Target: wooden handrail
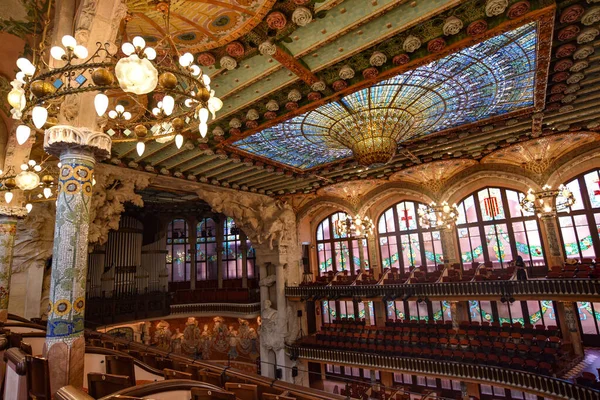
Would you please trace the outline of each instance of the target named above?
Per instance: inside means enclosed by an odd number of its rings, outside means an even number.
[[[530,300],[528,299],[571,301],[600,301],[600,279],[540,279],[524,281],[483,281],[461,282],[396,284],[384,285],[371,285],[311,286],[297,286],[285,288],[285,293],[288,298],[309,299],[341,299],[385,297],[391,300],[398,299],[407,299],[426,298],[439,300],[448,299],[457,301],[464,300],[494,300],[504,297],[512,297],[516,300]]]
[[[570,382],[551,377],[512,369],[443,360],[433,360],[409,357],[390,356],[351,351],[317,349],[300,346],[286,346],[286,350],[292,359],[297,358],[335,364],[356,366],[388,371],[428,376],[445,379],[458,379],[462,381],[477,383],[485,383],[553,398],[562,399],[595,400],[600,399],[600,391],[574,384]]]

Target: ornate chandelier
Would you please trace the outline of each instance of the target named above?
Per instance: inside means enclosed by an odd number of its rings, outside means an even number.
[[[423,208],[419,208],[418,211],[421,225],[428,228],[451,229],[456,222],[459,214],[457,204],[450,205],[445,201],[438,205],[434,202],[433,202]]]
[[[42,191],[37,194],[38,199],[49,199],[54,193],[54,184],[56,172],[49,165],[45,164],[45,160],[39,164],[34,160],[30,160],[20,166],[21,171],[17,175],[11,166],[6,172],[0,171],[0,191],[4,192],[4,199],[6,204],[10,204],[13,199],[15,190],[21,190],[25,196],[27,201],[25,207],[29,213],[32,208],[31,199],[31,195],[39,189]]]
[[[8,101],[12,108],[11,113],[13,118],[22,121],[16,130],[17,142],[22,145],[29,139],[32,129],[42,130],[58,123],[57,117],[61,104],[70,96],[79,96],[84,93],[96,92],[93,104],[98,116],[102,117],[108,114],[103,130],[112,137],[112,142],[137,142],[136,150],[141,157],[145,149],[145,141],[156,140],[164,143],[173,139],[179,148],[183,144],[183,131],[191,130],[189,126],[198,126],[199,133],[204,137],[208,130],[207,122],[210,114],[214,117],[223,105],[210,86],[211,80],[196,63],[191,52],[179,55],[168,35],[169,11],[165,8],[167,33],[166,41],[172,44],[172,49],[156,49],[148,45],[142,37],[136,35],[131,42],[123,42],[120,51],[111,52],[109,44],[98,43],[96,51],[89,57],[87,48],[77,43],[74,37],[67,35],[62,38],[62,45],[50,48],[51,63],[46,63],[48,56],[46,47],[42,46],[31,61],[27,58],[19,58],[16,63],[19,70],[11,84],[13,88],[8,95]]]
[[[334,229],[337,236],[344,236],[360,238],[361,237],[367,237],[373,234],[374,228],[374,223],[369,217],[356,215],[354,218],[347,216],[345,220],[341,219],[335,221],[334,225]]]
[[[395,154],[399,141],[407,136],[414,120],[413,116],[401,109],[390,108],[366,109],[355,113],[350,113],[331,126],[330,133],[334,139],[352,151],[355,158],[359,164],[366,166],[382,165],[390,161]]]
[[[538,217],[547,216],[555,216],[557,212],[561,212],[563,211],[570,212],[570,207],[574,205],[576,200],[572,192],[566,186],[561,184],[557,189],[552,189],[549,185],[545,185],[540,192],[535,192],[530,188],[525,196],[520,202],[521,209],[527,212],[536,213]]]

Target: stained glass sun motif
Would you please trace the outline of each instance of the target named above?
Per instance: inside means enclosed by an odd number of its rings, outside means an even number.
[[[236,148],[300,169],[307,169],[354,155],[359,160],[374,149],[367,149],[367,139],[374,143],[379,140],[380,148],[393,154],[398,144],[416,138],[533,106],[535,82],[537,37],[537,23],[530,23],[453,54],[344,97],[339,101],[333,102],[269,128],[234,143]]]

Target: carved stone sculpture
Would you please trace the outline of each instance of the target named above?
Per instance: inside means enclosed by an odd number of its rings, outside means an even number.
[[[296,222],[295,214],[291,206],[280,201],[267,196],[224,189],[218,189],[207,186],[206,188],[198,191],[198,196],[210,204],[215,211],[226,215],[234,219],[237,225],[242,228],[252,242],[259,244],[268,243],[271,250],[276,242],[280,246],[285,242],[291,242],[295,236]]]
[[[265,346],[265,348],[277,351],[284,347],[284,334],[282,327],[279,326],[278,315],[278,311],[272,308],[270,300],[264,300],[264,306],[261,312],[261,319],[260,330],[261,344]]]
[[[121,214],[124,210],[124,204],[128,202],[141,207],[143,204],[142,197],[135,191],[145,189],[149,184],[149,177],[141,174],[129,174],[124,170],[103,167],[98,169],[95,175],[96,183],[93,189],[93,201],[91,205],[90,216],[89,240],[90,244],[103,244],[107,241],[109,230],[118,230]]]

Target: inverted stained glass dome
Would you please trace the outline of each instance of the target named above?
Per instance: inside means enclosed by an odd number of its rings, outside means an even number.
[[[409,140],[533,106],[535,81],[537,37],[537,23],[532,23],[502,34],[431,63],[406,72],[281,123],[234,143],[236,148],[300,169],[309,169],[322,164],[353,156],[359,160],[376,151],[385,151],[393,153],[399,144]]]

